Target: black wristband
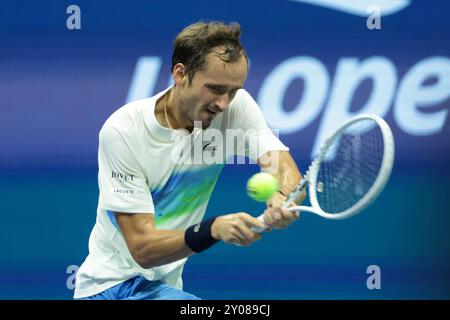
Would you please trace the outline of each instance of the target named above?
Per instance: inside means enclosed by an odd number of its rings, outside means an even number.
[[[211,234],[211,227],[213,223],[217,217],[214,217],[207,220],[201,222],[195,225],[189,227],[185,232],[185,241],[188,247],[194,252],[198,253],[207,249],[219,241],[214,239]]]

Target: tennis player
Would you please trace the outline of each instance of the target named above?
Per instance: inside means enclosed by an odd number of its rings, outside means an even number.
[[[248,73],[248,59],[240,40],[241,29],[239,25],[211,22],[193,24],[184,29],[175,39],[172,60],[172,73],[174,85],[150,98],[131,102],[114,112],[104,124],[99,134],[98,172],[99,196],[96,222],[89,239],[89,254],[77,273],[74,299],[199,299],[182,290],[182,271],[188,257],[206,250],[219,241],[242,246],[247,246],[260,239],[261,235],[253,231],[251,227],[287,228],[299,215],[282,207],[282,203],[299,182],[301,175],[286,147],[269,129],[256,102],[243,87]],[[216,141],[213,150],[223,150],[255,159],[262,168],[276,176],[280,182],[280,191],[268,201],[263,223],[249,214],[242,212],[219,215],[211,219],[203,220],[208,201],[224,164],[200,164],[189,161],[174,161],[173,150],[180,150],[213,129],[221,131],[236,130],[254,132],[246,138],[246,146],[228,149]],[[211,151],[212,142],[203,144],[200,152]]]

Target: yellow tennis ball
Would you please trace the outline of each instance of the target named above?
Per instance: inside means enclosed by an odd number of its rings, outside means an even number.
[[[254,175],[248,180],[247,185],[247,192],[250,197],[255,200],[263,202],[269,200],[279,189],[279,183],[277,178],[272,175],[268,173],[261,172]]]

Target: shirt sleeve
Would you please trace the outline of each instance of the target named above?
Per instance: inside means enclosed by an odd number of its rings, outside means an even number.
[[[289,151],[289,148],[285,146],[268,126],[261,110],[256,102],[246,90],[240,89],[232,103],[232,129],[242,129],[244,133],[246,142],[244,147],[238,145],[236,151],[236,155],[242,156],[246,156],[256,161],[256,160],[269,151]]]
[[[139,164],[130,147],[123,138],[119,131],[110,126],[104,126],[101,130],[99,136],[99,150],[98,154],[99,172],[98,176],[100,193],[99,202],[100,209],[126,213],[154,213],[154,207],[151,195],[145,176],[139,166]]]

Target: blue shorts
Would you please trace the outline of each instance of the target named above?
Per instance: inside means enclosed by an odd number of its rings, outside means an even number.
[[[79,299],[80,300],[201,300],[201,299],[193,295],[169,286],[159,281],[149,281],[141,276],[137,276],[95,295]]]

